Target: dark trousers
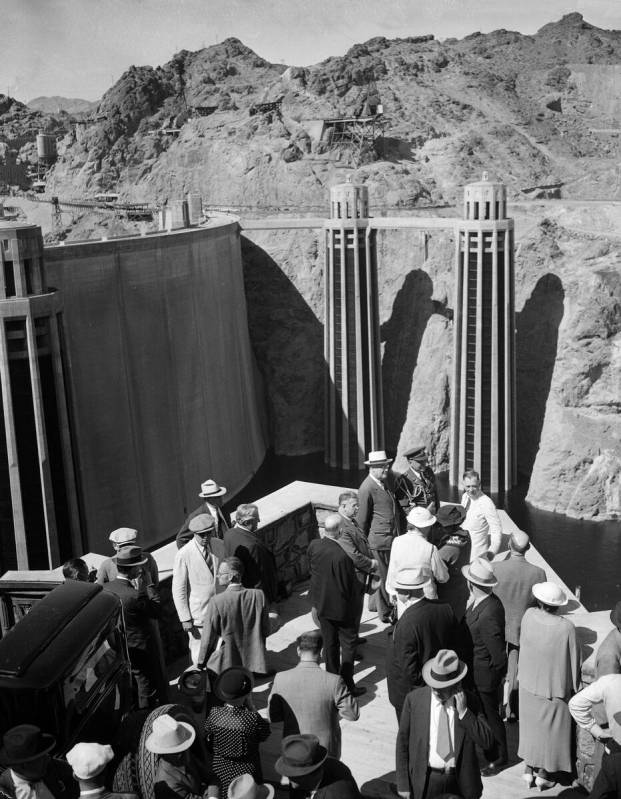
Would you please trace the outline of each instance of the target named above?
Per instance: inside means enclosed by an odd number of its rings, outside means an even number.
[[[380,578],[380,583],[374,595],[375,601],[376,609],[380,618],[384,620],[391,615],[392,608],[392,604],[386,591],[385,584],[390,557],[390,550],[372,550],[372,555],[378,564],[378,570]]]
[[[506,733],[505,727],[499,712],[502,685],[491,691],[486,691],[478,690],[479,695],[486,719],[490,727],[494,737],[494,747],[483,753],[490,763],[498,759],[502,761],[506,761],[508,757]]]
[[[349,689],[354,687],[353,677],[354,665],[355,642],[358,630],[353,625],[353,620],[347,623],[327,619],[320,616],[319,623],[323,640],[323,650],[327,672],[341,675]]]
[[[356,609],[354,621],[354,626],[356,630],[356,635],[359,635],[359,631],[364,604],[365,593],[364,588],[365,583],[361,581],[357,580],[356,588],[359,590],[355,597],[356,605]]]
[[[157,699],[159,678],[157,661],[149,651],[135,648],[129,648],[128,650],[131,666],[131,672],[134,679],[137,691],[137,704],[140,709],[155,707],[158,703]]]
[[[590,794],[588,799],[617,799],[621,794],[621,752],[618,752],[609,754],[605,752],[602,756],[601,767],[599,772],[596,777]]]
[[[460,789],[456,778],[455,773],[442,773],[428,769],[426,784],[423,795],[424,799],[432,799],[444,795],[460,795]]]

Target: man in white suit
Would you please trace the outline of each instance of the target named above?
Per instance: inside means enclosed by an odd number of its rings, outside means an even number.
[[[172,586],[173,599],[182,628],[188,632],[190,653],[193,665],[197,665],[199,653],[203,620],[208,602],[217,590],[217,573],[222,554],[221,550],[222,542],[214,538],[216,527],[214,518],[207,514],[201,514],[190,520],[189,527],[194,537],[176,553],[173,569]],[[219,545],[220,549],[214,550]]]
[[[283,722],[283,738],[298,733],[316,735],[331,757],[340,757],[341,743],[340,718],[356,721],[359,716],[358,702],[347,687],[341,676],[324,671],[319,665],[323,640],[319,630],[313,630],[299,636],[297,640],[297,650],[300,660],[297,667],[276,674],[268,704],[271,722]]]

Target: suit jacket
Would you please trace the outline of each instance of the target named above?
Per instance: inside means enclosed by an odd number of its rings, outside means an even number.
[[[351,600],[358,594],[358,585],[353,564],[349,556],[335,540],[325,537],[312,540],[308,548],[308,554],[310,569],[310,600],[318,615],[329,620],[346,624],[353,623],[357,604]]]
[[[152,632],[150,620],[161,617],[161,606],[158,592],[149,586],[144,593],[137,591],[128,580],[117,577],[113,580],[104,584],[104,590],[117,595],[122,603],[128,648],[145,650],[149,648]]]
[[[345,764],[335,758],[329,757],[324,762],[322,779],[314,795],[314,799],[360,799],[361,795],[351,772]]]
[[[397,788],[399,792],[411,791],[412,799],[423,799],[429,760],[429,742],[431,703],[431,688],[425,686],[409,693],[406,697],[400,722],[396,748],[396,766]],[[493,735],[482,712],[478,698],[473,694],[466,692],[467,704],[468,708],[462,720],[455,712],[455,724],[454,741],[456,777],[463,799],[478,799],[482,793],[482,784],[476,750],[477,745],[484,750],[489,749],[493,742]]]
[[[71,767],[63,760],[55,758],[51,758],[42,781],[50,791],[55,799],[77,799],[79,795],[79,784],[73,777],[73,772]],[[15,784],[12,777],[10,767],[0,774],[0,791],[11,799],[15,799]]]
[[[278,673],[275,678],[269,700],[269,715],[272,722],[283,722],[283,737],[293,734],[308,733],[316,735],[331,756],[339,758],[341,751],[341,734],[339,718],[355,721],[359,718],[359,709],[357,700],[352,696],[342,677],[325,671],[315,661],[301,661],[295,668]]]
[[[162,758],[158,758],[157,767],[153,789],[155,799],[203,799],[203,785],[208,784],[208,796],[218,796],[217,780],[207,772],[206,767],[192,753],[185,757],[184,763],[176,766]]]
[[[209,668],[218,673],[229,667],[241,665],[253,672],[265,673],[267,669],[265,641],[270,632],[270,625],[264,593],[258,589],[248,589],[239,584],[230,583],[225,591],[212,597],[207,606],[204,618],[198,664],[206,663]],[[223,645],[217,649],[220,639]]]
[[[406,518],[409,510],[417,506],[427,507],[431,502],[437,507],[438,501],[435,475],[430,467],[426,466],[417,474],[410,468],[398,477],[395,484],[395,497],[399,507],[402,529],[406,530]]]
[[[543,569],[528,562],[522,554],[512,553],[505,560],[494,562],[492,567],[499,584],[493,590],[503,604],[505,613],[505,636],[507,642],[517,646],[520,639],[520,627],[523,615],[528,608],[536,605],[531,588],[538,583],[545,582],[547,578]]]
[[[438,599],[451,605],[458,621],[462,620],[465,614],[466,606],[469,596],[469,592],[467,582],[461,570],[462,566],[469,563],[471,549],[469,536],[465,530],[444,538],[440,543],[438,551],[448,570],[449,578],[447,582],[437,586]]]
[[[247,588],[258,588],[263,590],[269,604],[274,603],[278,596],[278,584],[276,563],[272,552],[258,534],[237,525],[224,533],[224,549],[226,557],[235,556],[241,560],[244,566],[244,573],[242,577],[243,586]]]
[[[118,576],[118,572],[116,564],[116,554],[102,562],[97,570],[96,582],[102,585],[114,579]],[[143,552],[143,557],[146,557],[147,561],[145,568],[151,581],[157,589],[159,585],[159,570],[156,562],[151,553]]]
[[[599,646],[596,653],[596,658],[595,669],[597,678],[609,674],[617,674],[621,673],[621,633],[615,628],[613,628]]]
[[[397,623],[388,645],[386,661],[387,681],[389,700],[394,707],[400,709],[408,693],[416,687],[423,686],[422,667],[426,661],[435,656],[440,649],[456,649],[456,620],[451,607],[447,604],[423,598],[407,608]]]
[[[362,483],[358,491],[359,507],[356,518],[359,527],[368,536],[368,543],[371,550],[390,550],[394,536],[398,534],[399,523],[397,513],[397,504],[391,488],[387,485],[383,489],[369,474]]]
[[[219,541],[221,552],[217,554],[217,539],[211,539],[211,552],[207,563],[194,538],[176,552],[173,568],[172,583],[172,595],[180,622],[193,621],[196,626],[201,626],[208,602],[217,590],[216,576],[223,549],[222,542]]]
[[[367,583],[369,576],[374,570],[372,564],[372,557],[367,538],[354,519],[349,519],[343,516],[341,524],[341,533],[338,542],[351,559],[354,565],[356,572],[356,577],[363,586]]]
[[[203,501],[200,506],[191,512],[185,519],[176,536],[177,547],[181,548],[193,537],[193,533],[189,529],[189,524],[192,519],[198,515],[205,514],[213,515],[212,511],[206,501]],[[223,538],[224,534],[231,526],[226,514],[222,510],[220,506],[213,505],[216,509],[217,520],[218,524],[218,538]]]
[[[472,678],[477,689],[481,691],[493,691],[500,685],[506,672],[507,662],[505,635],[505,616],[502,603],[499,598],[492,593],[483,600],[474,608],[467,608],[465,618],[472,642]]]

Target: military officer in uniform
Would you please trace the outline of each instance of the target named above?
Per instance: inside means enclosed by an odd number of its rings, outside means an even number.
[[[425,445],[419,444],[403,452],[409,464],[407,471],[398,477],[395,486],[395,495],[400,509],[401,529],[405,529],[405,521],[410,510],[416,506],[426,507],[435,516],[439,506],[435,476],[432,470],[428,465],[428,457]]]

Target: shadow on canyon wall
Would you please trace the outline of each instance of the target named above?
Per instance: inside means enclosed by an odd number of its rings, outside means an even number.
[[[381,340],[385,343],[382,364],[382,377],[384,404],[385,448],[391,452],[396,452],[400,435],[406,420],[413,376],[424,331],[431,316],[437,310],[432,300],[433,288],[432,280],[424,270],[416,269],[408,273],[401,287],[395,297],[390,318],[381,327]]]
[[[270,441],[276,453],[303,454],[323,449],[324,385],[323,326],[296,287],[273,258],[259,246],[242,236],[241,241],[245,289],[250,337],[259,369],[263,378],[270,428]]]
[[[563,317],[565,292],[561,281],[557,275],[549,273],[540,278],[521,311],[516,314],[517,432],[518,472],[522,475],[530,477],[539,446],[557,353],[559,328]]]

